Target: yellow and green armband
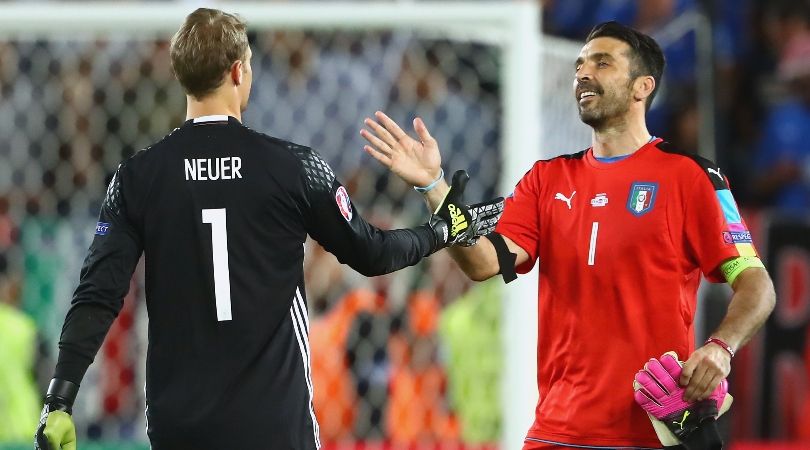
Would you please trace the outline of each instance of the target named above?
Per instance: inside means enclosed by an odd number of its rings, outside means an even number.
[[[735,279],[745,270],[749,268],[764,268],[765,266],[759,258],[755,256],[742,256],[728,260],[721,264],[720,268],[729,285],[732,285]]]

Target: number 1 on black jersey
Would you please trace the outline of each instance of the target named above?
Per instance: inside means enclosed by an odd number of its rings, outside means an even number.
[[[211,223],[212,243],[212,249],[214,276],[215,299],[218,321],[227,321],[232,320],[231,307],[231,297],[228,256],[226,214],[226,208],[218,209],[202,209],[202,223]]]

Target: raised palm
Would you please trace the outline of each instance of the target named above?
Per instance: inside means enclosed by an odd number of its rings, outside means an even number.
[[[364,150],[406,182],[414,186],[425,186],[433,182],[439,176],[441,164],[441,158],[437,142],[430,134],[422,120],[418,118],[414,120],[414,128],[420,140],[414,139],[402,130],[400,126],[379,110],[375,115],[376,120],[368,118],[363,122],[371,131],[365,129],[361,130],[361,135],[371,144],[364,146]]]

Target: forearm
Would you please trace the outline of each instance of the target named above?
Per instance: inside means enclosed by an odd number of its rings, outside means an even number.
[[[369,232],[363,236],[357,236],[358,240],[354,245],[344,251],[326,248],[340,257],[338,258],[365,276],[375,276],[390,273],[415,264],[425,257],[435,251],[436,245],[433,233],[429,226],[423,225],[415,228],[384,231],[368,226]]]
[[[775,304],[775,294],[773,285],[765,269],[759,268],[751,268],[739,275],[733,287],[734,292],[725,317],[718,328],[712,335],[728,343],[735,351],[747,343],[751,338],[763,325],[772,311]]]
[[[497,275],[499,271],[499,265],[495,249],[492,243],[487,239],[480,239],[477,244],[471,247],[452,247],[448,249],[451,256],[462,270],[471,280],[478,281],[483,281]]]
[[[80,303],[72,306],[66,317],[59,344],[60,349],[54,374],[54,378],[70,381],[79,385],[89,366],[92,362],[117,314],[117,310],[100,304],[88,303]]]

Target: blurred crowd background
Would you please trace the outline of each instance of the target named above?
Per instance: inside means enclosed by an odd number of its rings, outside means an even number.
[[[710,19],[714,83],[711,106],[715,156],[728,177],[777,286],[778,307],[766,327],[734,361],[731,385],[737,401],[724,427],[735,449],[753,448],[751,442],[775,441],[810,447],[810,61],[810,0],[543,0],[541,22],[550,47],[543,66],[544,133],[556,133],[548,153],[572,153],[588,146],[589,131],[575,116],[571,67],[585,35],[594,24],[614,19],[657,37],[668,61],[663,88],[649,114],[649,130],[684,151],[703,152],[705,111],[701,96],[697,17]],[[9,39],[0,41],[0,447],[30,441],[54,363],[60,330],[109,178],[121,160],[152,144],[185,120],[185,97],[169,71],[168,36],[106,39]],[[348,269],[312,241],[307,246],[306,279],[310,313],[316,412],[326,447],[368,445],[438,448],[497,448],[502,427],[499,379],[502,365],[500,280],[471,284],[443,252],[394,275],[366,279]],[[499,49],[486,43],[398,31],[257,30],[252,33],[254,80],[251,104],[243,119],[250,128],[318,149],[345,184],[359,213],[383,229],[423,223],[428,213],[420,197],[362,152],[361,119],[382,109],[403,125],[417,115],[425,120],[442,147],[445,171],[466,168],[472,177],[466,197],[472,201],[500,194],[502,92]],[[123,310],[84,381],[75,412],[81,442],[101,448],[144,448],[143,386],[146,319],[139,266]],[[730,291],[715,287],[704,290],[704,334],[722,316]]]

